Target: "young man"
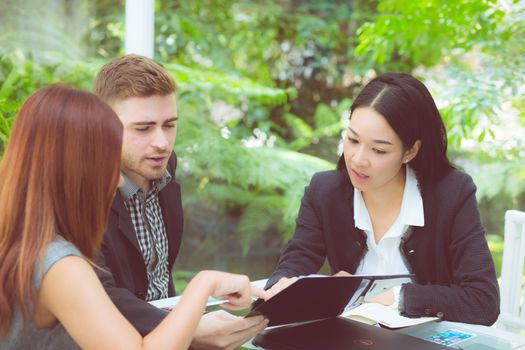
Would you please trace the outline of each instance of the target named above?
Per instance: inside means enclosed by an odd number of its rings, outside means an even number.
[[[141,334],[148,334],[167,314],[146,302],[175,295],[171,275],[171,271],[181,244],[183,221],[180,186],[174,180],[177,158],[172,150],[176,138],[177,118],[175,84],[168,72],[159,64],[148,58],[136,55],[128,55],[110,60],[97,75],[93,91],[114,109],[124,126],[124,133],[121,168],[125,183],[117,192],[112,205],[101,253],[96,263],[108,272],[99,272],[100,277],[108,293],[116,305]],[[235,348],[265,328],[265,322],[262,317],[244,319],[221,310],[203,315],[191,346],[196,349]]]

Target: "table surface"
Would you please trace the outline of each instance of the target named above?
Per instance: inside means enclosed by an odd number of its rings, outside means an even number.
[[[470,330],[472,331],[490,336],[496,337],[513,341],[518,343],[525,348],[525,336],[515,333],[503,330],[496,328],[496,325],[491,326],[487,326],[471,324],[461,323],[447,321],[443,321],[440,323],[445,324],[447,323],[453,326],[457,326],[466,330]]]

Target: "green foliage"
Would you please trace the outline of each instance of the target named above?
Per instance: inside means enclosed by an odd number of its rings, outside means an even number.
[[[84,42],[87,49],[88,56],[93,57],[102,57],[106,59],[119,55],[124,54],[124,37],[125,29],[124,20],[125,16],[124,5],[124,1],[120,0],[98,0],[90,2],[91,12],[87,29],[84,34]]]
[[[486,164],[477,164],[471,173],[478,187],[478,191],[477,195],[479,199],[493,199],[499,196],[504,195],[516,198],[525,194],[525,162],[522,158],[518,160],[496,161]],[[515,203],[514,206],[510,206],[509,209],[516,206],[519,203]],[[500,201],[503,198],[499,197]]]
[[[199,68],[193,68],[177,64],[171,63],[164,65],[173,75],[182,92],[196,92],[218,98],[223,98],[231,100],[236,99],[249,99],[256,103],[265,104],[284,104],[290,97],[291,99],[297,94],[294,88],[283,89],[278,89],[265,86],[248,79],[236,75]]]
[[[19,50],[5,53],[0,50],[0,154],[2,154],[15,116],[22,103],[27,97],[40,88],[53,83],[64,83],[81,88],[90,89],[92,80],[101,63],[97,62],[86,63],[69,59],[60,54],[51,52],[39,54],[39,59],[46,63],[39,63],[30,55]]]
[[[314,157],[282,149],[265,146],[257,147],[247,147],[240,140],[222,137],[220,128],[205,116],[211,114],[198,100],[187,97],[181,99],[179,109],[182,117],[179,126],[179,136],[175,147],[180,158],[179,163],[178,178],[186,189],[185,202],[188,206],[197,203],[205,203],[225,213],[237,213],[239,221],[234,230],[242,239],[243,252],[247,253],[254,239],[262,233],[270,229],[277,229],[286,240],[293,231],[294,221],[299,205],[303,189],[314,172],[333,168],[333,164]]]
[[[466,1],[438,0],[405,1],[380,0],[378,7],[378,14],[374,21],[366,23],[359,28],[359,44],[356,49],[356,54],[371,58],[375,62],[385,66],[379,70],[389,70],[397,65],[398,69],[410,71],[416,64],[429,67],[442,63],[444,59],[447,63],[432,77],[442,87],[433,93],[445,103],[441,111],[447,126],[449,139],[452,145],[459,148],[462,141],[470,139],[482,142],[486,137],[495,138],[492,126],[500,120],[501,108],[505,101],[515,99],[520,102],[520,83],[525,80],[525,63],[516,57],[522,57],[525,53],[525,27],[522,21],[524,10],[522,6],[510,6],[504,10],[496,0],[470,0]]]
[[[461,148],[461,143],[469,139],[475,139],[480,142],[487,137],[495,139],[494,126],[498,121],[501,111],[500,106],[502,95],[500,92],[502,83],[499,72],[491,72],[486,69],[481,73],[479,69],[471,70],[458,67],[450,67],[445,69],[447,73],[447,88],[437,95],[442,97],[448,103],[445,107],[441,109],[441,114],[447,127],[449,143],[457,148]]]
[[[492,0],[466,0],[462,1],[448,0],[423,0],[419,1],[403,0],[379,0],[377,9],[378,14],[374,21],[366,23],[358,29],[359,39],[359,44],[356,48],[356,54],[369,56],[381,66],[390,61],[389,68],[397,63],[400,68],[405,64],[405,70],[417,64],[421,64],[428,67],[437,64],[442,57],[453,50],[461,49],[464,53],[475,45],[488,39],[494,34],[497,25],[503,16],[503,12],[496,7],[498,1]]]
[[[12,102],[4,99],[0,99],[0,154],[3,154],[4,149],[8,139],[13,121],[14,121],[14,117],[19,108],[20,104],[16,102]]]
[[[503,246],[504,244],[502,236],[498,235],[489,234],[487,237],[488,244],[490,249],[495,266],[497,276],[501,275],[502,260],[503,254]]]
[[[348,115],[344,113],[349,110],[351,103],[350,99],[343,99],[334,111],[327,105],[322,103],[318,104],[313,117],[315,123],[313,127],[308,124],[301,118],[291,113],[284,114],[284,119],[289,130],[291,131],[294,138],[287,146],[288,149],[295,150],[301,150],[311,145],[319,142],[322,137],[338,137],[343,129],[346,127]]]
[[[297,1],[289,0],[278,2],[267,0],[206,0],[204,1],[179,1],[157,2],[158,20],[156,26],[158,54],[164,61],[171,61],[175,57],[186,65],[197,65],[216,68],[228,72],[235,71],[258,81],[269,83],[276,80],[289,80],[294,70],[303,70],[308,67],[322,71],[334,78],[339,79],[339,73],[352,54],[350,37],[353,8],[350,3],[345,1]],[[326,55],[334,55],[333,59],[326,60]],[[335,57],[336,52],[339,57],[346,57],[344,61]]]
[[[270,1],[256,1],[207,0],[203,1],[169,1],[157,2],[156,7],[158,15],[158,20],[156,25],[158,54],[162,60],[169,61],[176,57],[179,62],[190,66],[197,65],[207,68],[213,68],[228,72],[240,72],[244,75],[265,83],[271,83],[268,70],[264,68],[261,51],[271,48],[272,40],[276,33],[272,28],[276,20],[275,14],[279,11],[279,6]]]
[[[32,51],[33,55],[39,59],[41,53],[57,52],[70,59],[77,60],[83,56],[83,47],[81,39],[83,33],[82,29],[88,20],[88,1],[82,0],[64,0],[60,1],[36,0],[3,0],[0,13],[0,21],[2,30],[0,34],[0,47],[2,52],[10,52],[21,50],[25,53]]]
[[[35,61],[32,56],[19,50],[7,53],[0,52],[0,98],[21,101],[40,88],[49,84],[56,83],[66,83],[73,86],[85,89],[90,89],[95,74],[102,62],[98,61],[87,62],[71,60],[58,53],[41,53],[40,56],[41,61]]]
[[[181,295],[184,290],[189,282],[197,273],[198,272],[187,270],[177,269],[172,272],[172,277],[174,282],[174,286],[175,290],[178,295]]]

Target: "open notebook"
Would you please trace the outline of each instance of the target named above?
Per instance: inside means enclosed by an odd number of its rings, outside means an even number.
[[[378,324],[390,328],[403,328],[437,320],[440,318],[434,317],[426,317],[412,318],[401,316],[397,308],[375,303],[364,303],[347,311],[344,311],[341,316],[357,321],[369,324]]]

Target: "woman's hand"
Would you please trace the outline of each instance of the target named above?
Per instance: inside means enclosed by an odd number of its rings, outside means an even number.
[[[395,303],[395,295],[393,289],[394,288],[390,288],[381,293],[367,301],[367,302],[383,304],[383,305],[390,306]]]
[[[265,292],[267,292],[267,298],[263,298],[266,300],[270,299],[272,297],[295,282],[299,278],[295,277],[287,278],[283,277],[269,289]]]
[[[298,277],[293,277],[289,278],[285,277],[283,277],[269,289],[266,291],[268,295],[268,298],[263,298],[266,300],[272,297],[295,282],[296,280],[297,282]],[[333,275],[334,276],[348,276],[352,275],[345,271],[339,271],[339,272]]]
[[[340,271],[333,275],[333,276],[338,277],[342,277],[351,276],[353,275],[343,270]]]
[[[248,277],[244,275],[234,274],[216,271],[206,271],[211,274],[214,281],[214,288],[211,293],[214,298],[227,301],[220,306],[230,309],[241,309],[251,306],[252,296],[265,299],[269,297],[267,292],[250,284],[250,281]]]
[[[377,303],[382,304],[388,306],[392,305],[395,301],[395,296],[394,292],[392,288],[391,288],[379,294],[366,302]],[[340,271],[333,275],[334,276],[351,276],[351,274],[345,271]]]

